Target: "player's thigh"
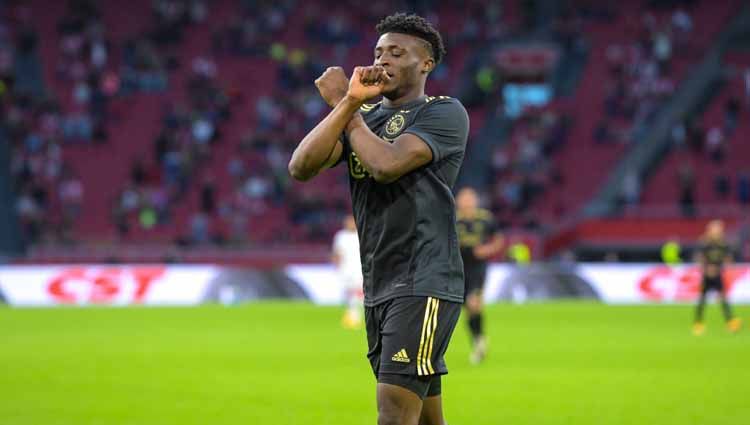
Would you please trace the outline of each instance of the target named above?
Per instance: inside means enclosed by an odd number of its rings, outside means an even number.
[[[441,394],[436,396],[428,397],[423,400],[422,409],[419,422],[419,425],[444,425],[444,421],[442,405],[442,398]]]
[[[397,385],[379,382],[377,388],[378,425],[418,425],[422,409],[422,399],[412,391]]]
[[[722,295],[724,290],[723,285],[722,279],[719,277],[707,277],[703,279],[702,290],[702,296],[706,296],[710,292],[716,292]]]

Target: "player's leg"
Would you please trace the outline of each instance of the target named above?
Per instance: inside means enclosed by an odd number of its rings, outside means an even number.
[[[478,289],[477,287],[476,268],[467,264],[466,264],[464,269],[465,285],[465,293],[464,308],[467,317],[466,322],[471,337],[470,340],[473,348],[478,331],[478,327],[476,321],[474,318],[474,311],[473,307],[475,306],[473,295]]]
[[[405,375],[386,375],[382,375],[377,385],[378,425],[418,425],[420,416],[422,409],[422,400],[418,394],[412,389],[405,388],[399,379]],[[393,384],[382,382],[387,380],[394,377]]]
[[[420,416],[419,425],[445,425],[445,421],[443,417],[442,404],[442,397],[440,396],[426,398],[423,402],[422,411]]]
[[[720,301],[724,318],[727,324],[727,328],[732,332],[737,332],[741,327],[741,320],[734,317],[725,291],[723,285],[721,281],[719,281],[718,294],[719,292]]]
[[[481,291],[477,290],[474,290],[466,295],[466,309],[468,316],[467,320],[473,342],[475,341],[483,335],[482,320],[482,308]]]
[[[695,318],[694,323],[703,323],[705,305],[708,292],[706,288],[703,288],[700,295],[696,309]]]
[[[695,335],[699,335],[703,334],[705,330],[705,326],[703,320],[706,299],[707,293],[709,289],[708,282],[704,279],[701,286],[701,291],[698,303],[697,303],[693,328],[693,332]]]
[[[725,321],[729,322],[732,320],[733,316],[731,308],[729,304],[724,289],[718,291],[723,314]]]
[[[426,397],[423,402],[419,425],[445,425],[445,421],[443,416],[441,388],[441,377],[436,375],[432,380]]]
[[[472,344],[472,351],[470,357],[471,363],[476,364],[480,363],[483,359],[486,353],[486,347],[487,345],[483,330],[482,299],[482,294],[480,290],[476,290],[467,295],[466,300],[466,308],[468,315],[467,319],[471,334]]]
[[[485,358],[487,347],[487,341],[484,334],[483,323],[483,307],[482,292],[486,275],[486,267],[475,266],[475,269],[467,279],[465,305],[468,316],[467,322],[472,336],[472,352],[470,356],[470,360],[474,365],[479,363]]]

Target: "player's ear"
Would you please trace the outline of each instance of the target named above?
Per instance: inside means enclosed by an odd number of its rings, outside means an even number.
[[[423,61],[422,72],[422,73],[426,74],[431,72],[435,67],[435,62],[433,58],[429,57]]]

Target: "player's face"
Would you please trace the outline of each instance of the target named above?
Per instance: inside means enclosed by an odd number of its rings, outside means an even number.
[[[383,88],[383,95],[391,100],[402,96],[421,83],[426,74],[434,68],[434,63],[425,46],[425,42],[419,38],[408,35],[396,33],[386,33],[379,38],[374,53],[374,65],[383,66],[390,78],[390,82]]]
[[[471,189],[466,188],[461,190],[458,195],[456,200],[458,208],[461,210],[468,211],[476,209],[478,206],[478,197],[475,191]]]
[[[709,223],[707,231],[709,237],[714,239],[718,239],[723,237],[724,229],[723,223],[720,221],[713,221]]]

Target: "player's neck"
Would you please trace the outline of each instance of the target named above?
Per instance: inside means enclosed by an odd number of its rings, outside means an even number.
[[[395,99],[391,99],[384,97],[382,103],[383,107],[390,108],[395,108],[412,102],[425,96],[424,86],[419,86],[408,92],[404,95],[400,97]]]

